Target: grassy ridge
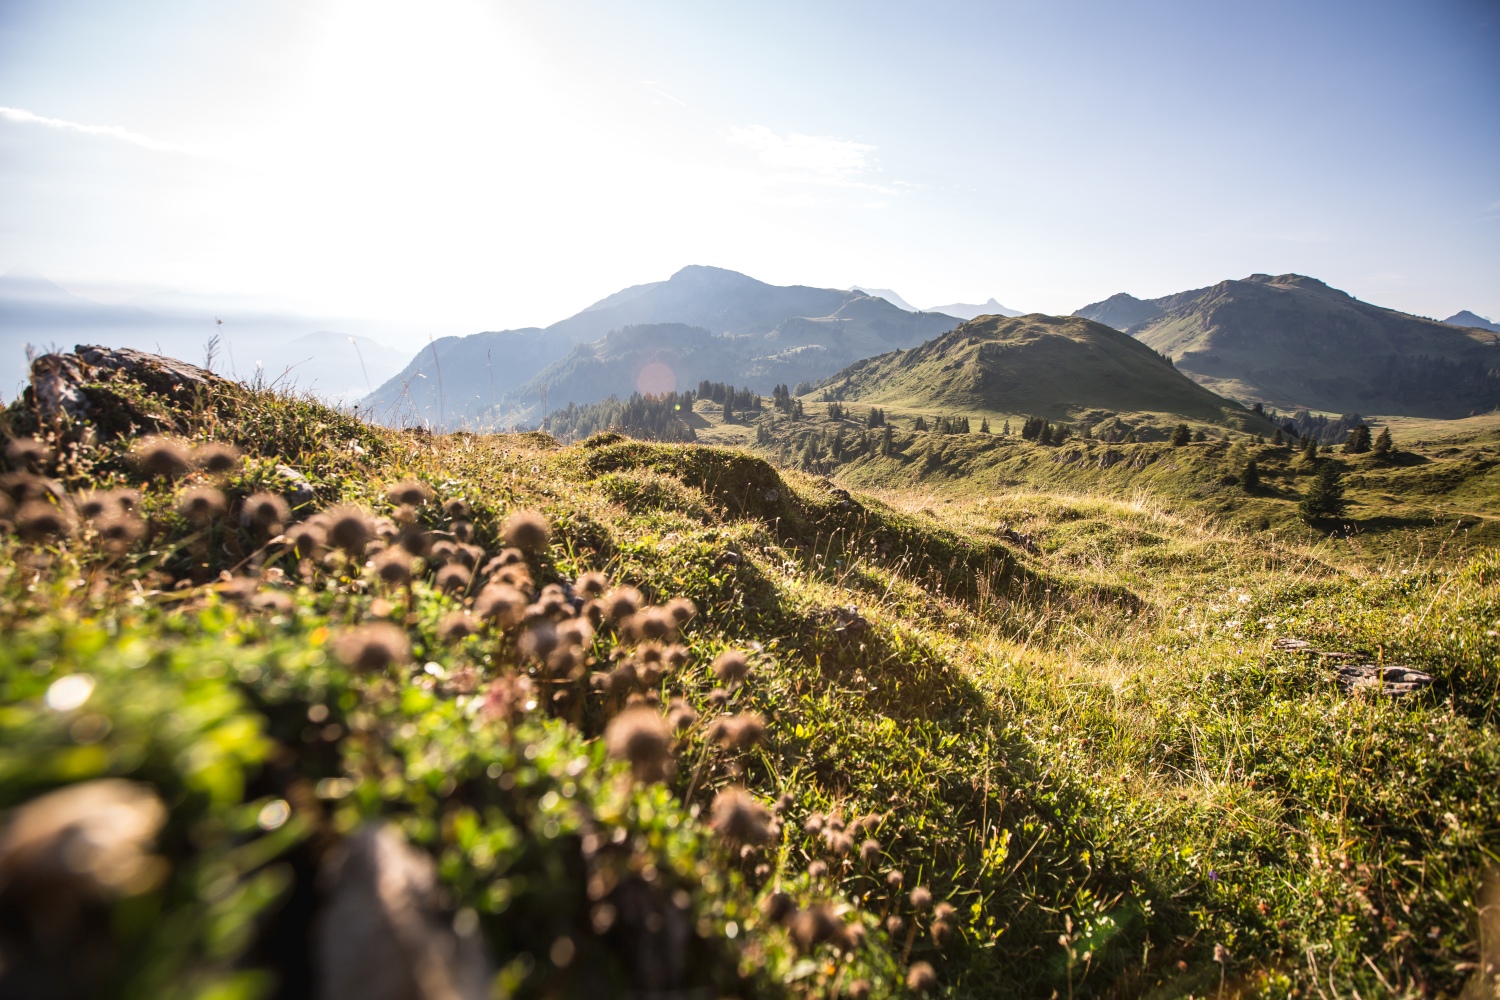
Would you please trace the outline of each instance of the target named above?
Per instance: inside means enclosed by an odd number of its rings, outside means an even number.
[[[304,920],[320,852],[376,817],[392,819],[434,859],[459,911],[473,911],[507,996],[600,995],[600,983],[639,983],[641,937],[595,924],[590,881],[605,866],[618,887],[652,869],[650,900],[690,894],[687,982],[728,994],[826,996],[868,981],[874,996],[901,995],[912,962],[933,963],[940,992],[955,996],[1182,995],[1225,988],[1279,997],[1333,983],[1338,990],[1456,993],[1477,953],[1474,901],[1484,864],[1496,860],[1500,587],[1495,553],[1401,561],[1350,558],[1351,542],[1256,531],[1202,514],[1202,501],[1162,480],[1157,501],[978,489],[935,498],[910,490],[852,496],[739,451],[600,438],[565,448],[540,435],[442,436],[376,431],[297,400],[217,386],[189,408],[135,388],[133,399],[194,440],[234,440],[248,457],[219,487],[237,501],[294,467],[313,484],[315,510],[350,502],[386,514],[385,487],[409,477],[471,505],[474,542],[493,552],[506,515],[524,507],[547,517],[553,543],[530,560],[538,586],[600,569],[654,601],[690,597],[699,613],[683,628],[691,665],[661,681],[659,698],[684,697],[703,719],[675,748],[676,772],[666,783],[632,784],[597,739],[618,707],[586,685],[512,713],[485,711],[524,677],[553,692],[504,634],[443,640],[439,624],[473,599],[420,577],[407,597],[388,591],[358,562],[300,565],[228,518],[205,530],[175,513],[186,484],[144,479],[117,441],[66,449],[48,472],[75,496],[96,485],[139,487],[152,533],[125,556],[107,554],[86,528],[67,541],[3,540],[0,799],[10,809],[49,789],[108,774],[148,783],[168,806],[163,880],[116,903],[133,953],[126,995],[197,995],[216,982],[254,990],[294,966],[264,929]],[[1438,677],[1434,689],[1404,701],[1345,695],[1324,663],[1269,648],[1282,635],[1418,666]],[[766,739],[747,753],[717,750],[707,735],[720,684],[707,665],[726,648],[750,650],[751,676],[727,707],[766,718]],[[744,856],[708,827],[716,792],[742,782],[765,804],[788,795],[775,841]],[[368,676],[330,655],[341,631],[381,617],[400,623],[413,644],[414,666]],[[801,906],[852,906],[840,919],[865,926],[862,944],[800,944],[758,904],[784,890]],[[807,820],[835,810],[878,843],[870,860],[840,851]],[[905,892],[918,883],[958,910],[941,945]],[[96,682],[84,710],[48,709],[43,695],[73,671]],[[217,581],[249,568],[277,602],[241,606]],[[1178,465],[1220,462],[1205,445],[1173,456]],[[17,406],[6,414],[14,434],[39,430]],[[606,667],[615,638],[605,628],[593,650]],[[1033,466],[1079,470],[1036,449]],[[260,819],[278,801],[291,807],[279,825]],[[556,961],[562,936],[585,961]]]

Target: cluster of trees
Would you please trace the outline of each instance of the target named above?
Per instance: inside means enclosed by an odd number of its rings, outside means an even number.
[[[1308,437],[1316,438],[1319,444],[1328,445],[1341,443],[1355,427],[1365,423],[1364,419],[1357,413],[1344,414],[1336,418],[1312,414],[1304,409],[1287,416],[1272,409],[1263,411],[1265,416],[1273,422],[1278,424],[1281,441],[1273,442],[1279,444],[1287,440],[1296,442]]]
[[[886,426],[886,416],[883,408],[871,407],[866,416],[866,425],[871,428],[882,427]]]
[[[849,415],[847,408],[843,406],[840,402],[834,401],[828,403],[827,410],[827,414],[830,419],[838,420],[847,418]]]
[[[1376,380],[1376,389],[1401,403],[1420,403],[1435,399],[1456,400],[1476,410],[1487,410],[1500,405],[1500,366],[1490,366],[1479,360],[1449,360],[1424,356],[1408,357],[1389,356]]]
[[[760,411],[762,407],[761,397],[748,388],[738,390],[731,384],[704,380],[699,383],[698,398],[710,399],[718,403],[724,404],[731,409],[743,412],[748,411]]]
[[[953,434],[967,434],[972,433],[968,416],[958,417],[948,417],[940,416],[934,419],[933,431],[938,435]]]
[[[1072,432],[1067,424],[1060,423],[1053,425],[1043,418],[1032,415],[1023,423],[1021,434],[1024,440],[1033,440],[1042,445],[1059,445],[1066,441]]]
[[[691,412],[694,396],[692,392],[674,393],[662,395],[643,395],[637,392],[624,402],[613,396],[606,400],[581,406],[570,402],[565,409],[552,411],[542,423],[541,429],[564,441],[578,440],[602,431],[616,431],[636,438],[672,442],[687,442],[696,440],[696,434],[682,415]]]
[[[794,398],[794,395],[785,384],[778,384],[773,389],[772,402],[775,409],[794,417],[801,417],[803,413],[801,400]]]

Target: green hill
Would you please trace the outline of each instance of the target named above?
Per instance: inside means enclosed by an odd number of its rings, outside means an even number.
[[[1240,405],[1208,391],[1176,371],[1168,361],[1130,337],[1104,325],[1081,318],[1034,314],[1020,317],[984,316],[912,349],[887,353],[851,365],[823,383],[827,392],[836,398],[908,407],[979,413],[1033,413],[1051,418],[1068,418],[1093,409],[1171,414],[1214,423],[1251,426],[1259,420]]]
[[[732,448],[635,442],[608,433],[565,447],[543,434],[440,434],[379,428],[303,399],[229,383],[191,365],[91,348],[38,359],[33,390],[0,413],[6,464],[0,498],[0,996],[170,999],[370,996],[466,998],[735,997],[745,1000],[1115,997],[1481,995],[1484,870],[1500,852],[1499,557],[1428,545],[1414,559],[1370,560],[1360,534],[1338,523],[1294,528],[1292,467],[1267,477],[1259,527],[1243,529],[1169,495],[1091,496],[1084,462],[1071,465],[1066,493],[995,488],[963,498],[890,490],[852,493]],[[1446,463],[1353,456],[1345,463],[1362,496],[1422,489],[1452,499],[1451,480],[1495,468],[1487,424]],[[1179,479],[1221,472],[1232,444],[1118,449]],[[1067,450],[1016,444],[1039,464]],[[1405,695],[1368,682],[1395,671]]]
[[[1453,418],[1500,407],[1500,353],[1492,333],[1439,322],[1362,302],[1313,278],[1292,274],[1274,276],[1258,274],[1141,303],[1159,310],[1159,315],[1134,322],[1127,331],[1150,347],[1171,357],[1181,371],[1216,392],[1246,402],[1260,402],[1282,408]]]

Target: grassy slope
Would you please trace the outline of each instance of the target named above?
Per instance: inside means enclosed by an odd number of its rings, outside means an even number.
[[[1014,318],[983,317],[911,350],[881,355],[856,363],[825,382],[826,389],[839,398],[910,408],[930,408],[977,413],[1034,413],[1052,418],[1071,417],[1088,408],[1169,413],[1197,420],[1249,427],[1254,418],[1239,406],[1202,388],[1131,338],[1115,330],[1081,318],[1034,315]]]
[[[203,539],[171,514],[173,487],[146,483],[157,538],[123,562],[102,560],[87,538],[39,551],[6,539],[0,590],[5,706],[0,798],[10,807],[46,788],[107,772],[152,781],[173,806],[173,830],[211,821],[215,836],[170,841],[173,880],[156,894],[170,921],[135,923],[147,959],[137,995],[165,995],[158,975],[188,986],[223,976],[253,939],[248,913],[288,892],[305,846],[377,815],[398,816],[412,838],[443,859],[442,876],[480,921],[518,996],[586,988],[543,957],[552,934],[574,933],[593,966],[620,962],[610,939],[589,937],[571,810],[546,821],[576,756],[588,760],[572,794],[585,821],[627,830],[632,858],[692,887],[703,942],[693,954],[701,983],[756,995],[824,995],[837,977],[870,976],[879,996],[895,993],[907,941],[876,926],[894,904],[878,873],[891,865],[959,907],[959,936],[944,950],[917,935],[909,957],[934,961],[951,996],[1181,995],[1229,986],[1277,996],[1319,981],[1372,996],[1382,989],[1456,991],[1475,952],[1474,894],[1500,818],[1500,740],[1495,731],[1500,587],[1495,553],[1449,563],[1429,559],[1367,570],[1338,542],[1307,542],[1221,526],[1193,504],[1016,493],[843,499],[818,482],[718,448],[602,441],[559,449],[538,436],[432,437],[361,429],[315,407],[239,393],[186,422],[187,433],[237,441],[251,457],[225,488],[238,497],[289,461],[314,479],[321,507],[342,499],[379,506],[382,485],[413,474],[475,503],[478,538],[492,546],[497,518],[516,506],[540,508],[555,524],[554,544],[538,564],[539,583],[599,567],[655,596],[689,595],[702,611],[687,630],[696,665],[664,685],[706,710],[707,661],[726,645],[758,647],[753,678],[738,701],[771,720],[767,744],[744,760],[722,759],[689,739],[672,787],[626,788],[590,740],[602,720],[596,703],[573,724],[535,711],[514,724],[469,722],[462,687],[434,676],[485,684],[508,669],[507,645],[475,638],[450,647],[432,637],[433,622],[460,602],[419,583],[411,632],[439,673],[400,679],[348,677],[323,655],[330,630],[373,613],[376,589],[349,571],[290,576],[291,614],[236,611],[204,587],[249,544],[228,524]],[[748,905],[776,883],[808,901],[836,894],[867,912],[873,932],[846,974],[825,948],[806,963]],[[723,852],[689,815],[738,774],[766,801],[785,790],[796,798],[766,873]],[[1268,648],[1283,634],[1419,665],[1439,676],[1436,691],[1404,703],[1342,695],[1318,664]],[[848,816],[876,813],[884,857],[875,867],[837,864],[825,881],[807,875],[808,861],[828,854],[798,826],[809,812],[837,806]],[[41,708],[39,697],[56,675],[81,668],[100,680],[90,711],[112,720],[102,740]],[[107,445],[57,471],[70,488],[137,478]],[[262,836],[249,818],[277,794],[295,803],[295,822]],[[327,703],[348,732],[305,731],[307,705]],[[152,720],[205,699],[186,727],[154,728]],[[834,632],[838,609],[853,605],[868,624],[864,632]],[[518,773],[521,791],[498,794],[484,774]],[[1035,553],[1000,540],[1006,524],[1032,536]]]

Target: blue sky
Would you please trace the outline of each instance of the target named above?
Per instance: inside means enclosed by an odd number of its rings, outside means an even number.
[[[995,297],[1014,308],[1062,313],[1120,290],[1154,296],[1258,271],[1310,273],[1367,300],[1441,318],[1464,307],[1500,319],[1500,7],[1493,3],[950,3],[428,2],[5,2],[0,22],[0,270],[23,264],[100,299],[162,289],[265,297],[323,313],[384,318],[415,335],[549,323],[622,286],[662,278],[686,263],[717,263],[773,282],[892,287],[918,306]]]

